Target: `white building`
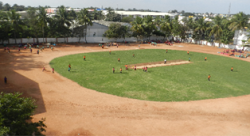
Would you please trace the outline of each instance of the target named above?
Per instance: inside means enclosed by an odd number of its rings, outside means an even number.
[[[159,17],[163,18],[167,15],[171,17],[172,18],[173,18],[178,15],[177,13],[173,13],[161,12],[149,12],[133,11],[115,11],[116,14],[120,14],[121,16],[122,17],[133,16],[135,19],[137,16],[143,18],[147,16],[153,16],[151,17],[156,18],[157,16],[161,16]]]

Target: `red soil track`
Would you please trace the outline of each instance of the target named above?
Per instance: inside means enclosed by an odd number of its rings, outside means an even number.
[[[102,93],[82,87],[76,83],[66,78],[61,76],[57,73],[52,74],[49,62],[54,58],[66,55],[79,53],[118,50],[138,49],[138,45],[128,46],[111,47],[108,49],[101,49],[101,47],[78,46],[56,47],[53,51],[46,49],[38,55],[34,53],[32,54],[27,50],[22,50],[21,53],[17,53],[17,49],[10,53],[4,52],[2,48],[0,50],[1,64],[0,73],[0,77],[8,76],[8,86],[0,82],[0,91],[14,92],[16,91],[23,92],[25,96],[34,97],[37,101],[38,106],[33,121],[37,121],[45,116],[46,120],[47,130],[46,135],[76,135],[93,136],[97,135],[114,136],[126,136],[130,135],[151,136],[175,135],[182,136],[209,136],[213,135],[224,136],[250,136],[250,95],[236,97],[207,100],[184,102],[154,102],[138,100],[120,97]],[[182,50],[208,53],[220,55],[216,52],[224,50],[213,47],[209,47],[191,44],[186,44],[178,43],[184,47],[163,45],[158,44],[157,47],[146,44],[141,44],[140,47],[147,49],[169,49]],[[43,65],[48,71],[42,72]],[[248,62],[249,59],[242,59]]]

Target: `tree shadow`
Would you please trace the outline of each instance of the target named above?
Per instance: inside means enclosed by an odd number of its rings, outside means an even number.
[[[35,58],[41,56],[36,56],[31,53],[26,52],[22,53],[17,52],[15,53],[10,53],[12,54],[6,53],[1,53],[0,56],[1,60],[0,67],[1,67],[0,72],[0,79],[2,79],[0,83],[0,92],[9,93],[19,92],[24,94],[21,96],[27,97],[31,97],[36,100],[36,104],[38,107],[35,112],[35,114],[38,114],[46,112],[46,110],[40,88],[38,83],[33,80],[28,78],[24,75],[22,75],[16,72],[18,70],[29,71],[34,68],[41,68],[41,72],[42,72],[42,68],[45,64],[41,62],[34,61]],[[3,80],[6,75],[8,83],[6,85],[3,81]]]

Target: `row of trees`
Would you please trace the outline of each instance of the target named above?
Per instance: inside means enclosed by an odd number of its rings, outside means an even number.
[[[135,19],[131,16],[122,19],[127,22],[131,22],[130,23],[132,27],[126,31],[121,31],[122,27],[117,24],[114,24],[110,26],[108,31],[105,34],[106,37],[111,38],[120,38],[126,36],[132,36],[136,37],[140,39],[147,38],[149,40],[152,35],[160,36],[167,37],[171,37],[169,36],[175,37],[177,36],[183,40],[186,40],[191,34],[193,39],[198,40],[205,40],[211,42],[217,42],[227,44],[231,43],[233,40],[235,30],[246,30],[249,25],[247,15],[241,12],[233,16],[231,20],[217,16],[211,21],[207,21],[203,18],[197,19],[189,18],[185,18],[180,21],[177,15],[173,20],[168,15],[163,18],[157,17],[154,20],[151,16],[143,17],[145,18],[137,17]],[[126,34],[130,32],[130,34]]]
[[[56,15],[50,16],[47,15],[46,7],[40,7],[37,9],[33,8],[29,8],[27,12],[27,16],[21,20],[21,16],[14,10],[8,11],[10,12],[6,12],[0,11],[0,39],[2,42],[11,38],[24,38],[53,37],[71,37],[69,36],[83,37],[86,35],[87,27],[88,25],[92,25],[92,19],[105,19],[102,13],[96,10],[93,14],[89,14],[88,9],[83,9],[77,13],[73,10],[69,11],[68,12],[64,6],[59,6]]]

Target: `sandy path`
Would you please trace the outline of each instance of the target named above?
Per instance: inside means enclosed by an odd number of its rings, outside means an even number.
[[[31,96],[37,100],[38,108],[34,117],[34,122],[45,116],[46,118],[47,130],[46,135],[79,135],[90,136],[94,135],[117,136],[137,135],[160,136],[166,135],[191,136],[209,136],[213,135],[228,136],[250,136],[250,95],[244,96],[209,100],[182,102],[152,102],[118,97],[102,93],[82,87],[70,80],[59,75],[58,73],[52,74],[49,63],[54,58],[66,55],[80,53],[102,51],[117,50],[138,49],[138,45],[134,46],[127,46],[111,47],[108,49],[102,49],[99,47],[66,47],[56,48],[53,52],[49,49],[47,49],[39,55],[26,51],[18,54],[14,51],[9,54],[0,49],[0,57],[2,58],[0,72],[1,77],[7,76],[9,81],[8,85],[4,85],[0,83],[1,87],[0,90],[21,91],[27,96]],[[188,44],[177,44],[184,47],[175,46],[157,45],[157,47],[148,45],[141,45],[140,47],[146,49],[152,48],[155,49],[167,49],[186,50],[198,52],[202,52],[214,54],[218,51],[223,50],[218,48]],[[47,68],[47,72],[42,72],[43,65]],[[243,60],[249,61],[247,58]]]
[[[143,69],[145,67],[151,68],[156,67],[169,66],[176,65],[187,64],[191,62],[188,61],[181,61],[177,62],[172,62],[164,64],[165,63],[157,64],[149,64],[142,66],[136,66],[137,69]]]

